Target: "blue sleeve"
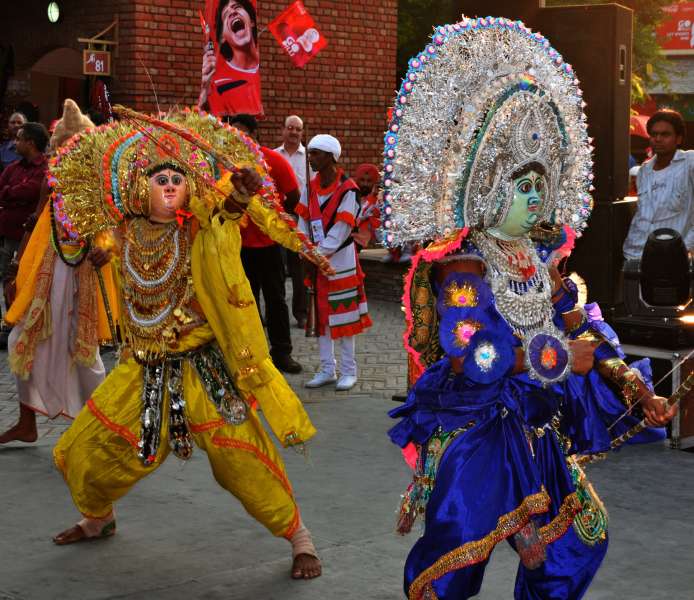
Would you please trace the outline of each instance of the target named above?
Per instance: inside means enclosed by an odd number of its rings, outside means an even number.
[[[495,309],[493,295],[487,283],[481,277],[468,273],[452,273],[445,280],[439,291],[437,309],[440,317],[439,336],[441,347],[448,356],[456,358],[465,358],[464,369],[466,376],[479,383],[489,383],[506,375],[515,363],[515,354],[513,348],[517,343],[509,327]]]

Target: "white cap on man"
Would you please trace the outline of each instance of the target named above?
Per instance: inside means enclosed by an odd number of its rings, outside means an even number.
[[[310,141],[307,147],[309,151],[313,149],[323,151],[332,154],[336,162],[338,161],[341,155],[341,146],[338,140],[333,136],[326,134],[320,134],[313,137]]]

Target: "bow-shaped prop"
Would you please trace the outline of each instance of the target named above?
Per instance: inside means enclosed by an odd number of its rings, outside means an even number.
[[[158,128],[171,132],[197,147],[215,160],[225,169],[233,174],[237,173],[241,170],[227,157],[222,154],[210,143],[201,136],[176,123],[139,112],[120,105],[113,106],[113,112],[130,122],[139,131],[144,135],[155,142],[159,148],[173,158],[178,158],[173,150],[166,145],[160,144],[152,132],[138,124],[143,122]],[[292,228],[301,241],[302,246],[299,252],[308,260],[317,266],[325,275],[334,275],[334,270],[327,258],[318,252],[317,247],[310,242],[307,237],[297,229],[295,219],[284,211],[273,186],[271,193],[267,188],[262,189],[258,194],[265,206],[275,211],[283,222]],[[215,192],[224,193],[205,177],[201,177]],[[247,143],[256,144],[241,133],[237,132]],[[243,212],[244,207],[235,202],[234,204]],[[230,129],[232,127],[219,123],[224,127]],[[192,165],[188,165],[191,170],[196,171]],[[202,112],[201,115],[209,116]]]

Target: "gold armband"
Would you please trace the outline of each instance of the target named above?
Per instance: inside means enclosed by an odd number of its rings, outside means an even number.
[[[637,371],[628,367],[622,359],[618,358],[611,358],[600,362],[598,366],[600,373],[617,386],[620,390],[624,404],[629,408],[641,399],[645,397],[651,397],[652,393],[641,378]]]

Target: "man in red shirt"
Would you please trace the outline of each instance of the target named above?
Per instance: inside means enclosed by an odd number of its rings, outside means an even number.
[[[290,329],[289,313],[285,297],[285,274],[280,247],[260,231],[255,224],[248,220],[242,230],[242,246],[241,259],[258,305],[260,290],[263,294],[271,357],[277,368],[288,373],[299,373],[302,369],[301,365],[291,357],[292,349]],[[299,184],[291,166],[280,154],[269,148],[260,146],[270,173],[285,209],[291,212],[300,200]],[[258,127],[256,119],[249,114],[238,114],[229,119],[230,124],[257,141]]]
[[[44,153],[48,140],[48,134],[43,124],[28,122],[21,126],[16,139],[16,152],[21,156],[20,160],[11,163],[0,175],[0,282],[4,279],[8,267],[20,244],[24,231],[24,224],[37,207],[42,183],[47,166],[47,160]]]

